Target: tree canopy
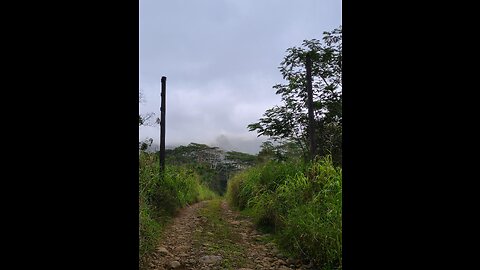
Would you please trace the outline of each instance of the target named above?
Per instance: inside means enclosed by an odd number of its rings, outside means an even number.
[[[286,83],[273,86],[277,94],[281,95],[282,105],[278,105],[267,110],[259,121],[248,125],[249,131],[256,131],[260,135],[268,136],[275,141],[292,142],[298,145],[302,150],[303,155],[306,156],[310,146],[308,140],[308,124],[306,80],[306,59],[308,54],[312,61],[312,85],[314,104],[314,118],[315,140],[318,146],[317,155],[322,156],[330,153],[335,163],[341,164],[342,133],[342,26],[330,32],[323,32],[323,42],[316,39],[304,40],[301,46],[286,49],[286,55],[280,65],[279,69]]]
[[[225,192],[228,179],[234,173],[247,167],[255,165],[256,156],[245,153],[233,151],[225,151],[217,147],[212,147],[204,144],[194,143],[193,142],[185,146],[179,146],[173,149],[166,149],[166,163],[170,165],[181,165],[186,166],[196,171],[200,176],[203,182],[213,190],[221,194]]]

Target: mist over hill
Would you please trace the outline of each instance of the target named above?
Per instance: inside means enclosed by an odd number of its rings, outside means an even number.
[[[196,141],[196,143],[202,143],[211,146],[217,147],[225,151],[235,151],[256,155],[260,150],[261,143],[267,140],[260,138],[253,138],[255,139],[247,138],[237,138],[229,136],[223,135],[219,135],[215,140],[210,142]],[[187,145],[192,142],[178,143],[170,143],[166,142],[166,149],[173,149],[179,146],[183,145]],[[147,151],[151,152],[155,151],[159,151],[158,138],[156,141],[154,137],[154,141]]]

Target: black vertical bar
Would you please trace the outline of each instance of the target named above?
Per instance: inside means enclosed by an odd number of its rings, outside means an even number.
[[[309,128],[310,151],[310,158],[313,160],[315,156],[316,152],[315,133],[315,126],[314,128],[315,119],[314,121],[313,102],[312,78],[311,72],[312,66],[311,56],[310,53],[307,53],[306,58],[306,76],[308,100],[307,104],[308,106]]]
[[[165,117],[166,107],[166,77],[162,75],[161,82],[161,109],[160,107],[161,113],[161,119],[160,128],[161,126],[160,135],[160,167],[162,172],[164,172],[165,166],[165,129],[166,121]]]

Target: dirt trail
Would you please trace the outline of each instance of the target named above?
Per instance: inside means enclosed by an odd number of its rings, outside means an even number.
[[[150,269],[234,269],[238,270],[259,269],[312,269],[311,265],[306,265],[297,260],[287,258],[279,252],[274,243],[265,240],[268,235],[264,235],[256,231],[251,221],[237,212],[230,209],[226,201],[217,199],[198,203],[185,208],[180,213],[165,229],[161,242],[150,260]]]

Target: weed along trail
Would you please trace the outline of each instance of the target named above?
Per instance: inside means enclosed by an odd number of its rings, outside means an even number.
[[[166,227],[157,249],[151,256],[149,265],[150,269],[236,269],[240,270],[257,269],[307,269],[312,268],[297,261],[287,258],[279,252],[275,245],[267,240],[269,236],[262,234],[255,230],[253,223],[245,217],[240,215],[237,211],[231,210],[225,200],[219,199],[200,202],[182,209],[178,216]]]

